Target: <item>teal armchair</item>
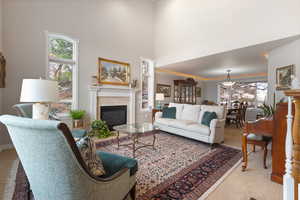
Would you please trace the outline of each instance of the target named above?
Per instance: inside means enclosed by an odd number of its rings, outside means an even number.
[[[50,120],[35,120],[27,118],[8,115],[2,115],[0,120],[7,128],[30,183],[33,194],[35,199],[46,200],[53,200],[57,199],[64,200],[120,200],[128,198],[135,199],[135,192],[137,164],[137,160],[103,152],[97,152],[101,158],[105,169],[108,173],[103,177],[95,177],[89,171],[82,158],[70,131],[66,125],[58,121]]]

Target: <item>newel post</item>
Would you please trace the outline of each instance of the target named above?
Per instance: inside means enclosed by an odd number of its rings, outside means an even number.
[[[298,185],[300,182],[300,90],[288,90],[286,91],[285,92],[286,96],[295,98],[294,99],[295,109],[295,116],[294,120],[292,134],[293,140],[292,157],[293,155],[292,164],[292,175],[294,179],[294,200],[298,200],[298,194],[299,192]]]

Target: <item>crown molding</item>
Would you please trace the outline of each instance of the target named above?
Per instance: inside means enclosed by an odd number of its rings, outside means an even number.
[[[174,71],[166,69],[160,68],[156,68],[155,70],[156,72],[160,72],[169,74],[183,77],[192,78],[196,80],[207,81],[217,81],[226,80],[227,76],[227,75],[216,77],[209,78],[196,75],[179,72]],[[232,76],[231,74],[231,79],[242,79],[247,78],[262,77],[266,77],[269,75],[266,73],[255,73],[251,74],[247,74],[237,75]]]

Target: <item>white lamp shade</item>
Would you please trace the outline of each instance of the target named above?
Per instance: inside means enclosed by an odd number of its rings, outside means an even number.
[[[41,103],[54,102],[58,101],[58,83],[55,81],[39,79],[23,79],[22,87],[21,91],[20,102],[39,102]]]
[[[156,100],[159,101],[163,101],[164,99],[164,94],[162,93],[156,93]]]

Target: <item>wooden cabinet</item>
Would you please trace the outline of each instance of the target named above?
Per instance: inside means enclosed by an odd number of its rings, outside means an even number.
[[[288,104],[286,103],[278,103],[276,107],[275,120],[275,129],[272,140],[272,169],[271,180],[278,183],[282,184],[283,182],[283,176],[285,173],[285,142],[287,127],[287,118],[286,118],[288,110]],[[294,114],[294,105],[293,107],[293,116]]]
[[[177,103],[196,104],[196,88],[197,82],[193,80],[195,79],[189,78],[185,80],[174,80],[174,102]]]

